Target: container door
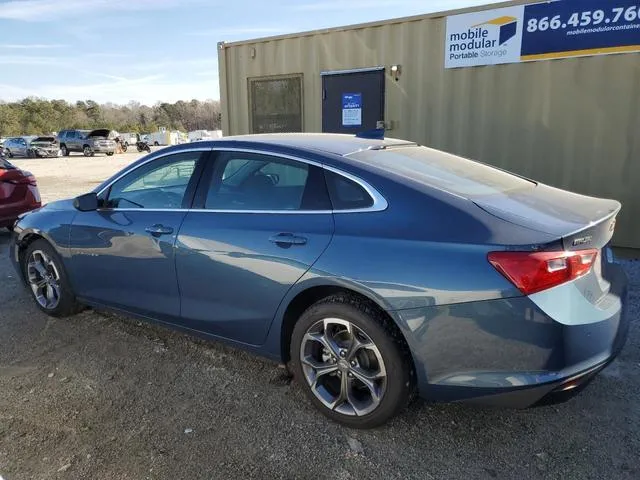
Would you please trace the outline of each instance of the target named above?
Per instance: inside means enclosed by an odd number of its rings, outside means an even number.
[[[334,72],[323,73],[323,111],[322,115],[323,127],[323,132],[332,133],[357,133],[380,128],[384,121],[385,93],[385,72],[383,68],[373,70]]]

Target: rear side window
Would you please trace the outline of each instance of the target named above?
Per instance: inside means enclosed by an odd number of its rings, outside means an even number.
[[[374,201],[364,188],[357,183],[341,175],[327,170],[325,176],[332,204],[334,210],[344,210],[361,209],[371,207]]]
[[[354,153],[351,157],[382,168],[392,173],[465,197],[476,197],[534,188],[537,184],[526,179],[481,163],[424,147],[417,146],[397,148],[385,150],[370,150]]]

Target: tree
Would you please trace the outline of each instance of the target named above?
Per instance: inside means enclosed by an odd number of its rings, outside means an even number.
[[[146,133],[156,131],[159,126],[188,131],[201,129],[214,130],[220,128],[220,103],[212,100],[203,101],[195,100],[172,103],[163,102],[151,107],[135,102],[130,102],[126,105],[119,105],[111,103],[99,104],[93,100],[79,101],[72,103],[58,99],[52,100],[30,97],[16,102],[0,102],[0,135],[4,136],[48,134],[71,128],[89,129],[94,128],[108,128],[123,132],[133,132]]]

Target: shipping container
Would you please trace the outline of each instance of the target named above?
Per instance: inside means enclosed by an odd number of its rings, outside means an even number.
[[[326,131],[355,132],[353,126],[384,127],[388,136],[412,140],[438,149],[479,160],[558,187],[585,194],[618,199],[624,204],[613,242],[618,246],[640,249],[640,53],[635,52],[556,59],[533,55],[538,61],[446,69],[447,17],[532,3],[517,1],[474,8],[240,42],[218,44],[223,133],[227,135],[287,131],[321,132]],[[514,35],[509,15],[492,20],[500,29],[500,35]]]

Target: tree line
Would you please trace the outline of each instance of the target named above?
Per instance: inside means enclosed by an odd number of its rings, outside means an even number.
[[[49,100],[31,97],[15,102],[0,101],[0,137],[26,135],[45,135],[65,129],[84,129],[107,128],[121,132],[149,133],[157,131],[159,127],[175,130],[187,131],[200,130],[217,130],[221,128],[220,115],[220,105],[218,101],[210,100],[203,101],[195,100],[172,103],[159,103],[151,107],[132,101],[125,105],[118,105],[111,103],[102,104],[89,100],[72,103],[62,100]]]

